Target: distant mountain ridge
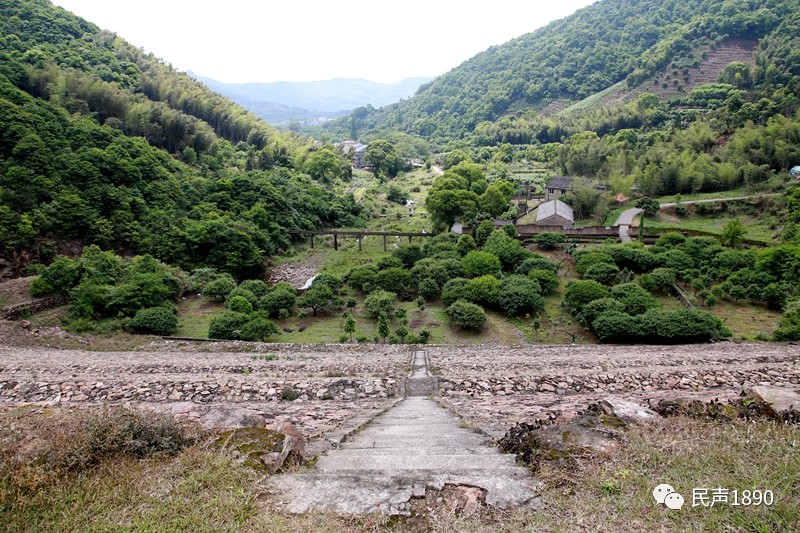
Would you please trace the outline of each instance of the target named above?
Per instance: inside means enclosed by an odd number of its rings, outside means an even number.
[[[386,84],[355,78],[338,78],[329,80],[306,82],[240,83],[226,83],[189,72],[190,76],[203,83],[212,90],[230,98],[273,124],[282,124],[291,120],[312,121],[322,118],[335,118],[345,115],[357,107],[369,105],[380,107],[398,102],[402,99],[413,96],[419,87],[434,78],[428,77],[414,77],[405,79],[396,83]]]

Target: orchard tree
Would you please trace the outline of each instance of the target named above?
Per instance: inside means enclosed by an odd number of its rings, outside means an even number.
[[[320,284],[318,285],[312,285],[312,287],[304,292],[297,302],[297,307],[307,307],[312,309],[313,313],[316,316],[319,311],[332,308],[340,305],[341,301],[334,293],[330,286],[326,284]]]
[[[345,317],[345,321],[343,325],[343,329],[345,333],[349,335],[351,342],[356,328],[356,323],[354,318],[351,313],[347,313]]]
[[[329,148],[321,148],[311,154],[306,164],[306,171],[313,177],[325,183],[330,183],[332,180],[341,176],[341,165],[335,153]]]
[[[379,178],[381,174],[385,174],[391,177],[397,176],[398,166],[398,157],[393,145],[387,141],[381,139],[369,143],[364,158],[366,163],[372,166],[375,176]]]

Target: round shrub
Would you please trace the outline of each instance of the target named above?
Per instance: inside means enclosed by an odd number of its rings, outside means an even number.
[[[471,235],[467,234],[462,234],[459,238],[456,246],[457,250],[461,256],[465,256],[470,252],[476,250],[476,243],[474,239]]]
[[[231,291],[226,298],[226,305],[227,301],[235,297],[242,297],[246,299],[251,305],[256,310],[259,306],[259,299],[256,294],[249,290],[239,286]]]
[[[532,254],[524,249],[518,239],[509,237],[507,233],[501,229],[494,232],[487,240],[482,249],[482,251],[493,254],[498,257],[505,271],[512,271]]]
[[[673,249],[656,255],[657,260],[661,266],[672,269],[677,272],[682,272],[694,268],[694,262],[690,256],[681,250]]]
[[[224,275],[208,283],[204,288],[202,294],[208,298],[220,301],[224,300],[228,295],[228,294],[236,288],[236,281],[229,275]]]
[[[447,308],[446,312],[448,316],[454,324],[464,329],[479,330],[487,320],[486,315],[482,307],[463,300],[458,300]]]
[[[528,275],[531,270],[546,270],[550,271],[554,274],[557,274],[560,266],[556,263],[547,259],[540,255],[534,254],[526,259],[515,269],[515,274]]]
[[[238,340],[241,328],[248,322],[248,318],[246,314],[231,311],[227,311],[212,319],[209,326],[209,338],[215,339]]]
[[[453,278],[446,283],[442,289],[441,299],[444,304],[449,306],[458,300],[464,298],[465,294],[465,290],[468,280],[464,278]]]
[[[382,315],[385,316],[391,316],[398,296],[395,293],[383,290],[377,290],[370,294],[365,300],[364,305],[372,317],[376,318]]]
[[[592,324],[599,317],[604,316],[610,313],[625,314],[625,307],[623,303],[611,297],[607,297],[591,301],[583,307],[581,314],[587,326]]]
[[[605,264],[615,264],[614,260],[609,254],[594,251],[582,250],[580,252],[575,254],[575,269],[582,277],[590,267],[596,264],[602,263]]]
[[[466,276],[472,278],[488,275],[493,275],[501,272],[501,263],[499,258],[495,255],[487,252],[479,251],[471,251],[462,260],[462,266]]]
[[[280,334],[279,329],[268,319],[259,317],[248,321],[245,325],[241,327],[239,334],[239,339],[247,341],[258,341],[265,342],[270,338]]]
[[[251,292],[253,294],[257,297],[260,298],[264,296],[269,292],[269,288],[265,282],[258,279],[252,280],[245,280],[239,285],[239,289]]]
[[[434,300],[438,297],[441,292],[440,287],[436,280],[430,278],[426,278],[419,282],[418,292],[425,300],[430,301]]]
[[[341,288],[344,284],[343,280],[339,277],[331,274],[326,273],[322,273],[317,275],[312,283],[312,286],[317,285],[324,284],[329,286],[334,292]]]
[[[506,313],[509,317],[515,317],[524,313],[528,313],[540,311],[544,309],[544,300],[541,294],[541,288],[537,282],[525,276],[517,275],[513,275],[507,277],[502,280],[500,290],[497,297],[498,304]]]
[[[611,287],[611,296],[620,302],[624,307],[623,311],[628,314],[633,315],[639,315],[650,309],[658,306],[658,301],[647,291],[641,286],[635,283],[627,283]]]
[[[269,293],[262,298],[259,303],[259,307],[272,315],[278,314],[282,310],[289,310],[296,304],[296,292],[294,288],[287,284],[287,286],[277,285],[271,289]]]
[[[570,310],[574,314],[581,312],[584,306],[590,302],[597,299],[609,297],[610,295],[608,288],[593,280],[574,280],[567,283],[564,295],[564,300]]]
[[[549,295],[555,293],[560,286],[560,281],[556,275],[550,270],[537,269],[533,269],[528,272],[527,277],[536,282],[540,285],[542,295]]]
[[[163,307],[153,307],[138,311],[129,323],[131,328],[138,332],[155,334],[156,335],[172,335],[177,331],[178,323],[176,314],[170,309]]]
[[[583,278],[587,280],[593,280],[608,286],[613,285],[618,281],[620,274],[620,270],[614,263],[597,263],[590,266],[583,275]]]
[[[392,268],[403,268],[404,264],[398,257],[392,256],[387,256],[380,259],[377,264],[377,270],[384,270]]]
[[[375,287],[382,289],[386,291],[391,291],[397,293],[402,293],[411,289],[414,285],[414,279],[410,271],[404,268],[392,268],[390,269],[382,270],[377,273],[375,280]]]
[[[411,270],[412,279],[417,281],[418,283],[427,278],[433,279],[440,288],[442,286],[451,278],[444,266],[442,262],[432,259],[426,258],[417,262]]]
[[[226,299],[225,304],[225,308],[229,310],[234,312],[248,314],[253,311],[253,306],[244,296],[238,295],[230,298]]]
[[[346,277],[349,285],[354,289],[363,293],[367,293],[373,290],[378,269],[376,265],[363,265],[352,268],[348,273]]]
[[[501,287],[501,282],[494,275],[485,275],[469,280],[464,289],[463,295],[465,299],[474,303],[478,303],[486,305],[497,305]]]

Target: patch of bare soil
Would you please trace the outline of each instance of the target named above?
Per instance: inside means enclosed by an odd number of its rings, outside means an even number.
[[[26,302],[34,299],[29,292],[29,288],[30,282],[36,277],[23,277],[0,282],[0,307]]]

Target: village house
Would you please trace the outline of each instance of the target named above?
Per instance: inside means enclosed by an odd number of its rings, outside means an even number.
[[[342,148],[342,152],[346,155],[351,155],[353,168],[362,169],[366,167],[366,164],[364,159],[367,149],[367,145],[351,140],[346,140],[339,144]]]
[[[537,212],[536,225],[566,226],[570,226],[574,225],[574,216],[572,207],[565,203],[559,200],[553,200],[542,204],[538,207]]]
[[[549,202],[553,200],[557,200],[560,196],[566,193],[572,186],[574,180],[572,177],[560,176],[556,176],[547,182],[545,189],[545,201]]]

